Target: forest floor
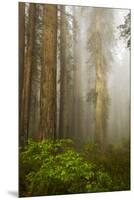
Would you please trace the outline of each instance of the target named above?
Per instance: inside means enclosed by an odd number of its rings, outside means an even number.
[[[101,192],[111,191],[130,190],[130,150],[128,141],[123,141],[122,143],[114,145],[108,145],[103,153],[99,145],[91,143],[85,144],[79,153],[75,148],[72,140],[68,139],[64,140],[59,140],[55,141],[47,140],[40,142],[35,142],[29,139],[28,145],[23,148],[20,148],[20,164],[19,191],[20,197],[50,195],[69,194],[78,193]]]

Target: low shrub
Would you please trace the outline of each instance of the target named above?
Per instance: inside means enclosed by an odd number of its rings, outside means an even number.
[[[46,195],[65,194],[89,192],[96,192],[109,191],[113,183],[111,178],[108,173],[104,170],[103,166],[98,166],[93,162],[89,159],[85,159],[83,155],[77,152],[73,147],[73,142],[67,139],[65,140],[61,140],[55,141],[47,140],[40,142],[35,142],[31,140],[28,141],[28,145],[24,149],[20,149],[20,196],[27,196]]]

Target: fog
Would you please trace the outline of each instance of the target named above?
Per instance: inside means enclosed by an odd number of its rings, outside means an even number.
[[[126,41],[120,38],[120,31],[117,27],[124,22],[124,17],[128,14],[128,10],[101,8],[81,7],[77,7],[66,6],[66,12],[72,16],[72,18],[67,19],[66,31],[67,36],[65,48],[66,48],[66,55],[72,58],[67,57],[66,68],[71,78],[67,80],[66,85],[64,85],[64,91],[66,98],[64,98],[64,112],[60,107],[60,95],[62,87],[58,81],[57,86],[58,95],[57,96],[57,103],[58,107],[57,112],[57,118],[59,121],[61,111],[65,122],[62,128],[62,137],[71,138],[81,143],[81,142],[94,141],[102,143],[108,143],[119,142],[123,139],[129,138],[130,126],[130,50],[126,48]],[[58,61],[57,80],[59,80],[61,68],[60,64]],[[57,130],[57,136],[60,129],[58,125]],[[72,66],[72,70],[70,70],[70,66]]]

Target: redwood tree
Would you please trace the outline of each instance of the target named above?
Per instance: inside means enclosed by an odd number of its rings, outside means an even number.
[[[20,70],[24,72],[23,73],[21,72],[23,74],[21,78],[20,76],[20,81],[22,78],[23,82],[20,96],[21,99],[20,112],[20,128],[21,126],[20,135],[20,144],[22,144],[26,142],[28,138],[28,132],[29,114],[29,97],[30,87],[31,71],[33,59],[32,60],[33,50],[34,39],[35,27],[35,8],[36,10],[35,4],[31,3],[29,7],[28,27],[28,31],[27,40],[25,43],[25,48],[23,43],[23,51],[25,51],[23,58],[23,70]],[[24,30],[23,32],[23,38],[24,36]],[[21,33],[20,35],[20,41],[21,39]],[[24,19],[24,14],[23,16],[23,21]],[[21,53],[20,55],[20,60],[21,58]],[[21,29],[20,33],[22,31]],[[23,11],[24,13],[24,10]],[[21,11],[20,12],[21,14]]]
[[[43,63],[41,71],[41,82],[40,101],[40,139],[54,138],[56,133],[56,73],[57,53],[57,6],[55,5],[44,5],[44,25],[43,44],[42,55],[43,59]]]

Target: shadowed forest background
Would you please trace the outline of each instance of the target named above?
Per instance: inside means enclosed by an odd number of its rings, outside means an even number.
[[[58,194],[113,191],[130,189],[130,10],[126,9],[116,9],[74,6],[55,5],[28,3],[19,3],[19,154],[20,152],[19,161],[20,165],[19,178],[19,186],[20,196],[52,195]]]

